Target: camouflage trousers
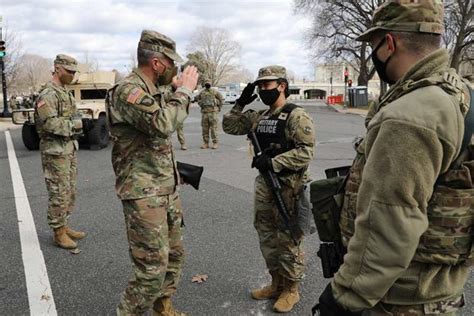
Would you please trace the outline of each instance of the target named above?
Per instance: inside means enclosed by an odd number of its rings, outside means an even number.
[[[179,143],[182,145],[186,144],[185,143],[185,139],[183,127],[181,124],[176,130]]]
[[[208,112],[206,113],[202,113],[202,118],[201,123],[202,129],[203,143],[208,144],[210,139],[209,137],[209,133],[210,135],[213,143],[218,143],[218,112]]]
[[[464,306],[464,296],[460,296],[454,299],[429,304],[407,305],[393,305],[380,302],[371,309],[363,312],[362,316],[427,316],[431,315],[442,316],[457,316],[460,308]]]
[[[299,238],[296,246],[289,232],[285,229],[274,200],[271,190],[265,183],[263,178],[260,174],[255,181],[255,209],[254,226],[256,229],[259,237],[260,249],[265,260],[267,267],[270,271],[278,271],[278,273],[287,279],[295,281],[301,281],[304,276],[304,266],[303,238]],[[291,215],[294,211],[295,197],[292,189],[283,185],[282,190],[282,195],[286,206]]]
[[[49,198],[48,199],[48,212],[47,217],[50,228],[55,229],[67,225],[69,217],[73,210],[75,202],[76,194],[77,166],[77,161],[76,151],[67,155],[53,155],[41,153],[43,171]]]
[[[122,200],[129,245],[129,251],[133,266],[133,273],[123,294],[117,310],[119,315],[141,315],[149,310],[157,299],[164,297],[171,297],[177,288],[184,259],[184,251],[181,232],[182,220],[183,215],[179,196],[176,192],[170,195],[157,196],[134,200]]]

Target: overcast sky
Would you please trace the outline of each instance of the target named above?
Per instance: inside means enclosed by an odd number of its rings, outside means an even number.
[[[304,42],[304,32],[310,25],[310,21],[305,17],[293,14],[293,0],[180,0],[176,1],[152,0],[23,0],[0,0],[0,14],[10,30],[20,33],[25,52],[40,55],[52,59],[59,52],[70,54],[82,62],[87,54],[97,60],[101,69],[117,69],[122,72],[126,72],[130,64],[130,55],[135,53],[141,29],[152,29],[168,35],[176,41],[178,52],[184,57],[187,52],[187,46],[196,27],[203,26],[224,28],[229,30],[234,40],[240,43],[242,47],[241,64],[256,75],[259,67],[270,64],[280,64],[294,71],[299,78],[312,77],[314,72]]]

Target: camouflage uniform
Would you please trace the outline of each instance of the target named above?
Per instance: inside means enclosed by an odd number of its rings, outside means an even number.
[[[469,93],[466,85],[453,69],[448,68],[449,55],[445,49],[439,49],[421,59],[380,98],[368,122],[367,136],[357,149],[358,155],[352,166],[346,187],[340,225],[344,244],[349,248],[343,263],[332,282],[332,293],[338,303],[351,311],[364,310],[364,315],[454,315],[464,304],[462,295],[464,286],[470,275],[472,256],[472,224],[474,216],[471,201],[472,182],[464,187],[466,167],[454,170],[454,162],[460,151],[464,129],[464,119],[469,103]],[[376,29],[440,34],[442,29],[443,6],[441,1],[388,1],[376,10],[373,22],[374,27],[361,35],[361,40],[369,40]],[[467,162],[472,165],[472,155]]]
[[[221,109],[223,105],[223,98],[221,94],[217,91],[212,89],[208,89],[204,88],[198,96],[197,99],[198,104],[201,108],[202,118],[201,123],[202,129],[203,143],[208,145],[209,141],[209,133],[211,136],[212,142],[217,145],[218,141],[218,113]]]
[[[48,205],[48,224],[53,230],[67,225],[68,219],[74,207],[76,191],[77,165],[76,152],[78,148],[77,136],[82,133],[82,123],[78,114],[73,96],[69,91],[53,82],[51,82],[42,87],[34,107],[36,128],[40,137],[40,148],[44,175],[49,196]],[[77,62],[71,57],[64,55],[58,55],[54,64],[60,64],[69,70],[73,71],[77,69]]]
[[[260,242],[260,248],[268,269],[272,272],[276,272],[287,280],[300,281],[304,276],[304,255],[302,243],[302,237],[298,238],[296,247],[288,231],[283,228],[283,224],[278,213],[271,190],[266,184],[260,173],[255,179],[255,209],[254,226],[258,233]],[[314,155],[315,134],[312,119],[303,109],[298,107],[291,112],[287,119],[285,130],[285,136],[288,141],[294,144],[294,148],[276,156],[272,160],[273,167],[282,185],[282,193],[285,203],[291,215],[294,216],[295,199],[303,183],[308,180],[307,168]],[[259,121],[270,116],[279,115],[285,107],[280,108],[272,112],[268,110],[258,111],[248,110],[242,113],[243,107],[237,103],[223,118],[223,129],[225,133],[236,135],[245,135],[257,126]],[[283,67],[277,66],[271,66],[260,69],[258,81],[264,73],[278,77],[285,77],[285,71]]]
[[[176,162],[172,148],[171,135],[187,116],[190,101],[191,91],[183,87],[177,89],[175,93],[171,94],[168,102],[163,102],[163,95],[152,81],[139,69],[135,69],[129,76],[124,79],[110,91],[107,103],[108,117],[113,141],[112,162],[116,178],[116,192],[122,202],[128,236],[129,250],[133,265],[133,274],[118,306],[118,315],[140,315],[148,311],[151,306],[158,303],[162,297],[170,297],[176,290],[184,258],[181,230],[183,213],[177,188],[179,176],[176,167]],[[139,43],[139,47],[163,53],[174,61],[182,59],[175,53],[175,41],[157,32],[144,30]]]

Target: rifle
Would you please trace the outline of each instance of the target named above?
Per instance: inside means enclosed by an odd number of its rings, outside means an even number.
[[[266,183],[271,189],[279,214],[285,226],[288,230],[293,241],[296,245],[298,244],[294,234],[298,233],[294,225],[290,225],[290,221],[289,214],[288,210],[284,202],[283,197],[281,193],[281,185],[275,173],[270,170],[268,170],[262,174],[262,175]],[[256,158],[262,155],[262,151],[254,130],[248,133],[248,137],[251,141],[253,145]]]

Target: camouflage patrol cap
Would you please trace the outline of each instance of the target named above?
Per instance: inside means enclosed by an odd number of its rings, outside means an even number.
[[[158,32],[150,30],[143,30],[141,34],[140,40],[138,46],[140,48],[141,48],[161,53],[165,55],[174,61],[178,62],[182,62],[183,60],[176,52],[176,43],[170,38]]]
[[[441,34],[443,30],[443,21],[444,9],[442,0],[387,0],[374,11],[374,13],[371,27],[355,39],[361,41],[369,41],[375,32],[379,30],[409,32],[426,33]]]
[[[256,80],[254,81],[256,82],[264,80],[272,80],[283,79],[287,79],[286,70],[286,68],[281,66],[275,65],[271,65],[269,66],[263,67],[259,69],[258,76]]]
[[[55,59],[54,62],[55,65],[60,65],[69,71],[73,71],[77,72],[78,71],[77,62],[73,57],[63,54],[58,54]]]

